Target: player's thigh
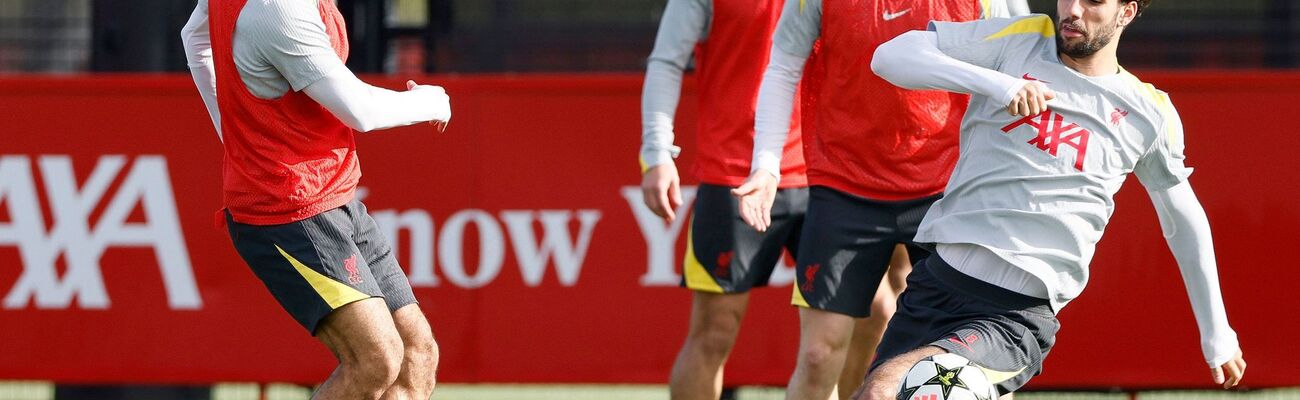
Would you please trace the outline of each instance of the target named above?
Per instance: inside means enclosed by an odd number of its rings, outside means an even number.
[[[797,260],[796,283],[793,302],[798,306],[834,312],[857,318],[869,316],[871,303],[888,266],[897,238],[894,213],[891,207],[884,203],[867,200],[824,187],[817,186],[810,189],[810,200],[804,221]]]
[[[343,306],[383,294],[350,238],[352,225],[341,217],[342,210],[334,209],[297,222],[279,225],[261,226],[240,224],[227,217],[228,228],[236,250],[283,308],[309,332],[316,334],[322,320]]]
[[[909,251],[909,246],[900,243],[895,245],[894,252],[891,257],[889,269],[885,281],[896,296],[906,287],[906,280],[907,276],[912,270],[914,263],[910,255],[918,251]]]
[[[688,244],[683,267],[683,285],[698,292],[715,293],[745,293],[754,287],[765,286],[782,254],[782,245],[794,228],[796,221],[783,210],[786,194],[784,190],[778,192],[772,226],[767,232],[759,232],[746,224],[740,217],[737,201],[730,193],[730,187],[707,184],[699,186],[694,202],[688,233]]]
[[[332,312],[321,322],[317,332],[318,339],[333,351],[340,361],[349,362],[367,360],[391,360],[394,356],[399,359],[403,341],[392,316],[381,298],[370,298],[345,305]]]
[[[880,365],[870,371],[863,382],[863,390],[870,390],[874,392],[883,390],[888,391],[890,395],[899,387],[903,379],[916,363],[927,357],[946,352],[946,350],[932,346],[922,346],[885,359],[881,359]],[[862,398],[860,395],[853,398]]]
[[[739,331],[748,305],[749,293],[714,293],[699,291],[695,291],[693,295],[689,329],[690,336],[707,340],[713,343],[726,343],[728,348]]]

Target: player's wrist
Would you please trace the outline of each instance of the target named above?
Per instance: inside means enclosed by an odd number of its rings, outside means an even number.
[[[662,165],[674,163],[675,154],[669,149],[651,146],[644,146],[641,152],[640,157],[642,173],[644,173],[651,169]]]
[[[1032,81],[1010,77],[1003,75],[1006,79],[1001,79],[996,83],[998,90],[988,95],[993,96],[1002,96],[998,98],[1000,104],[1009,105],[1027,85],[1031,84]]]

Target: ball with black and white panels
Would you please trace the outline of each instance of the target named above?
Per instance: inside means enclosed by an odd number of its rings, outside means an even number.
[[[983,370],[958,354],[944,353],[925,358],[917,362],[908,372],[900,385],[897,400],[996,400],[998,396],[994,385],[990,383]]]

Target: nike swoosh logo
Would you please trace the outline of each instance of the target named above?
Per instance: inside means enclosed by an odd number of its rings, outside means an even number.
[[[1027,73],[1022,76],[1023,80],[1037,81],[1050,84],[1050,82],[1045,81],[1032,77]]]
[[[892,13],[886,10],[882,15],[882,18],[886,21],[894,20],[910,12],[910,8],[901,11]]]

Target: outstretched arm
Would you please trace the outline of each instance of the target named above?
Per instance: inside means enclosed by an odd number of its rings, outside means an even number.
[[[181,39],[184,47],[187,64],[193,79],[219,137],[221,137],[220,115],[216,100],[216,82],[208,24],[207,0],[200,0],[186,24],[181,31]]]
[[[930,31],[909,31],[879,46],[873,56],[871,67],[872,71],[887,81],[897,86],[909,89],[935,89],[968,94],[985,96],[1001,104],[1010,104],[1021,89],[1028,85],[1031,81],[1015,78],[1000,72],[961,61],[942,52],[938,46],[938,34]]]
[[[1167,189],[1147,191],[1157,211],[1165,238],[1179,266],[1200,332],[1202,350],[1216,383],[1223,384],[1225,388],[1235,386],[1244,372],[1245,366],[1235,332],[1229,325],[1220,290],[1215,257],[1209,224],[1204,210],[1187,180]]]
[[[449,99],[442,87],[417,84],[407,82],[408,91],[399,92],[373,86],[360,80],[340,62],[322,78],[304,89],[305,93],[328,110],[346,125],[355,130],[365,132],[431,121],[444,122],[449,121],[451,114]]]
[[[413,124],[426,121],[447,122],[451,113],[447,94],[439,87],[407,83],[407,91],[394,91],[369,85],[356,77],[344,64],[336,52],[314,1],[278,1],[274,2],[250,2],[239,18],[239,28],[235,40],[235,47],[243,46],[256,56],[243,61],[258,68],[273,67],[289,84],[291,90],[302,91],[352,129],[363,132]],[[236,64],[241,62],[236,53]]]

